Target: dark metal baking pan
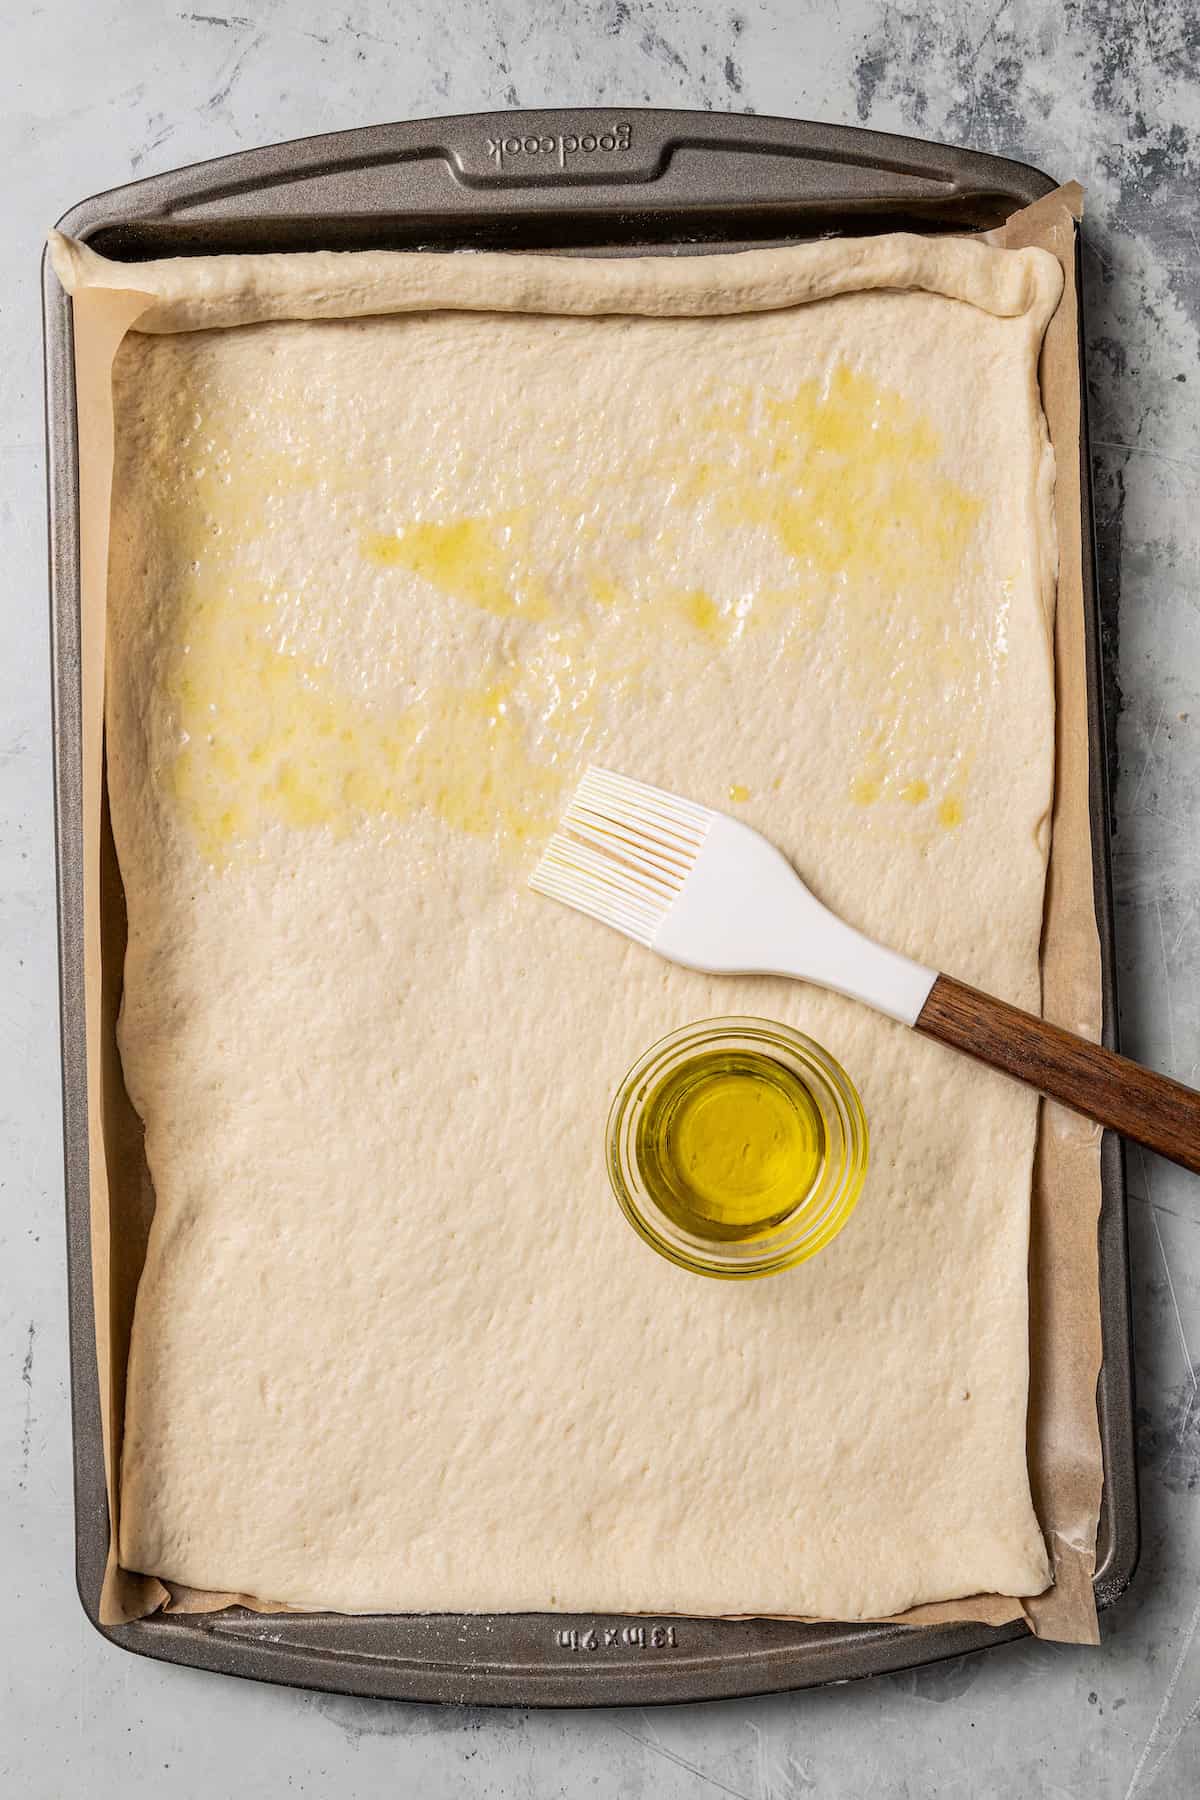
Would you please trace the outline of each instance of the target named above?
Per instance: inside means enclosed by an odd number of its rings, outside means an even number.
[[[1017,162],[905,138],[789,120],[619,108],[478,115],[379,126],[271,146],[150,178],[86,200],[64,216],[60,228],[118,260],[242,250],[390,247],[704,251],[708,248],[911,227],[926,231],[986,229],[1054,187],[1046,175]],[[161,1659],[311,1688],[430,1701],[563,1705],[671,1702],[785,1690],[899,1669],[997,1644],[1025,1633],[1023,1625],[919,1628],[757,1620],[584,1618],[553,1615],[431,1616],[256,1615],[239,1609],[100,1626],[97,1608],[109,1537],[98,1400],[91,1277],[82,936],[78,494],[70,304],[47,266],[44,277],[62,1035],[78,1586],[88,1616],[114,1644]],[[1098,1402],[1106,1482],[1095,1581],[1098,1605],[1108,1605],[1131,1579],[1138,1547],[1124,1178],[1120,1144],[1110,1136],[1104,1147],[1100,1256],[1104,1350]],[[1086,414],[1082,439],[1084,576],[1095,898],[1101,940],[1106,1043],[1116,1042],[1105,741]]]

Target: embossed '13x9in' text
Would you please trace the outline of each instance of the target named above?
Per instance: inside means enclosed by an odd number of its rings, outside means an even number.
[[[591,1652],[609,1649],[661,1650],[679,1648],[676,1628],[673,1624],[629,1625],[624,1626],[597,1624],[586,1628],[560,1628],[555,1631],[556,1647],[574,1652]]]

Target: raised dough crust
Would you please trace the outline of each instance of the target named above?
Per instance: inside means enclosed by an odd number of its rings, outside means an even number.
[[[240,255],[171,259],[131,265],[113,263],[78,242],[53,231],[49,246],[57,275],[71,294],[85,287],[143,290],[154,299],[137,324],[143,332],[172,332],[285,319],[328,319],[434,310],[657,316],[709,316],[785,309],[819,299],[872,290],[918,290],[957,299],[1000,318],[1026,316],[1042,330],[1061,292],[1061,270],[1054,258],[1040,249],[1001,250],[975,240],[927,238],[909,234],[820,241],[804,247],[699,256],[590,259],[484,252],[468,254],[375,252]]]
[[[873,1616],[971,1592],[1036,1593],[1048,1577],[1025,1469],[1027,1206],[1037,1104],[1020,1089],[834,996],[766,980],[716,981],[678,969],[527,893],[522,880],[565,789],[591,759],[738,811],[793,855],[817,891],[861,928],[1012,999],[1035,1005],[1052,752],[1050,453],[1037,400],[1036,355],[1060,276],[1049,255],[898,237],[734,256],[611,262],[484,256],[227,257],[138,267],[153,330],[364,313],[357,321],[128,338],[117,362],[108,708],[109,785],[131,926],[120,1046],[158,1197],[130,1359],[121,1507],[122,1562],[189,1585],[344,1610],[655,1610]],[[605,1188],[602,1123],[613,1088],[648,1041],[687,1020],[724,1012],[764,1013],[813,1032],[849,1067],[872,1125],[873,1172],[851,1227],[811,1265],[770,1282],[706,1283],[662,1263],[627,1230]],[[68,246],[57,263],[68,278],[127,287],[129,275]]]

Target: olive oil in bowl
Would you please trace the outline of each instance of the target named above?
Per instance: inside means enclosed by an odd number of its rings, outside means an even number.
[[[661,1254],[693,1272],[728,1278],[770,1274],[804,1261],[830,1242],[851,1215],[866,1174],[868,1147],[866,1119],[856,1090],[838,1063],[818,1043],[786,1027],[756,1019],[718,1019],[689,1026],[654,1045],[627,1076],[614,1102],[609,1121],[608,1156],[610,1178],[623,1212],[640,1235]]]
[[[755,1237],[779,1227],[810,1192],[825,1160],[826,1138],[821,1114],[809,1088],[793,1070],[762,1050],[702,1050],[664,1076],[647,1098],[639,1118],[634,1148],[639,1170],[653,1203],[684,1231],[721,1241]]]

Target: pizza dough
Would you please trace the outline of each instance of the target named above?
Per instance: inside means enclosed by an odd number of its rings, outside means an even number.
[[[1051,455],[1037,399],[1036,355],[1061,277],[1047,253],[887,237],[733,256],[611,261],[387,254],[203,259],[139,267],[137,284],[160,296],[116,360],[107,717],[110,806],[130,917],[120,1048],[158,1199],[130,1352],[120,1509],[121,1562],[176,1582],[313,1608],[803,1613],[856,1619],[977,1592],[1036,1594],[1049,1578],[1025,1468],[1028,1210],[1037,1101],[1023,1090],[838,997],[768,979],[716,980],[676,968],[525,889],[525,876],[581,768],[595,760],[739,814],[790,853],[815,891],[861,929],[1018,1003],[1035,1007],[1053,759]],[[780,1018],[824,1041],[860,1085],[872,1131],[872,1173],[851,1225],[811,1264],[766,1282],[707,1282],[657,1259],[621,1220],[603,1174],[604,1115],[624,1070],[656,1036],[723,1012]],[[130,274],[59,241],[66,281],[126,287]]]

